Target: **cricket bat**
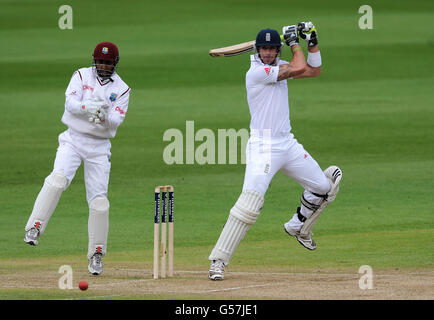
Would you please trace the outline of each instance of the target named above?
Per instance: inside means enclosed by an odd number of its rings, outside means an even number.
[[[248,52],[253,51],[255,46],[255,41],[248,41],[250,42],[246,42],[226,47],[211,49],[208,54],[212,57],[228,57],[242,54]],[[314,28],[312,28],[307,31],[306,29],[304,33],[310,33],[317,30]],[[302,25],[298,25],[298,31],[302,30],[304,27],[304,22]],[[283,35],[280,35],[281,41],[285,41]],[[283,27],[283,33],[285,33],[285,30],[289,27]]]
[[[219,48],[213,49],[209,51],[209,55],[212,57],[228,57],[238,55],[252,51],[253,51],[255,44],[255,40],[247,42],[246,42],[226,47]],[[281,35],[281,38],[283,42],[283,35]]]
[[[210,50],[209,53],[211,57],[228,57],[237,55],[252,51],[254,48],[255,41],[254,40],[252,41],[246,42],[226,47],[218,48]]]

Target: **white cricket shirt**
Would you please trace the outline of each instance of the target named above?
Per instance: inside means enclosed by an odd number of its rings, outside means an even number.
[[[115,73],[111,78],[113,81],[108,80],[102,81],[96,74],[93,67],[81,68],[74,73],[66,90],[65,110],[61,121],[71,129],[77,132],[99,138],[112,138],[116,135],[116,131],[118,127],[124,120],[128,107],[130,93],[130,89],[126,83]],[[108,106],[109,104],[107,120],[102,124],[96,124],[88,121],[88,116],[81,112],[82,101],[92,99],[97,98],[104,99]]]
[[[268,137],[271,132],[271,138],[288,138],[292,137],[289,116],[289,109],[287,80],[277,81],[279,66],[289,63],[277,58],[276,66],[273,66],[264,64],[257,55],[251,55],[251,64],[250,68],[246,74],[246,80],[247,98],[251,116],[250,128],[251,134],[255,133],[262,137],[264,132]]]

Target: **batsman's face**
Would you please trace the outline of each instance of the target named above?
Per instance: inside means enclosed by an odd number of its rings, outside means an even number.
[[[266,64],[272,64],[276,58],[278,51],[277,47],[267,46],[263,47],[260,47],[259,50],[259,54],[263,63]]]

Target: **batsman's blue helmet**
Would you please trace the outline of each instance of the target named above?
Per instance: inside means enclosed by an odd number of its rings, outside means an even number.
[[[281,40],[279,33],[276,30],[267,28],[262,30],[257,34],[255,46],[257,47],[268,46],[279,47],[279,49],[282,45]]]

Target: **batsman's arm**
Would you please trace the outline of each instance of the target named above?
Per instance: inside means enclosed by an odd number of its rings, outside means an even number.
[[[300,37],[306,41],[308,49],[307,66],[305,72],[299,74],[294,77],[296,79],[300,78],[315,77],[319,76],[321,73],[321,64],[322,64],[320,52],[318,46],[318,32],[315,26],[310,20],[306,22],[299,22],[297,26],[298,32]]]
[[[320,52],[318,46],[319,45],[316,45],[312,47],[308,47],[308,59],[306,67],[304,72],[293,77],[295,79],[305,78],[312,77],[318,77],[321,73],[321,59]]]
[[[298,75],[303,74],[306,70],[307,65],[306,60],[300,45],[296,44],[291,47],[291,50],[293,54],[293,58],[289,64],[279,65],[279,71],[277,80],[279,81],[293,77],[294,79]]]

